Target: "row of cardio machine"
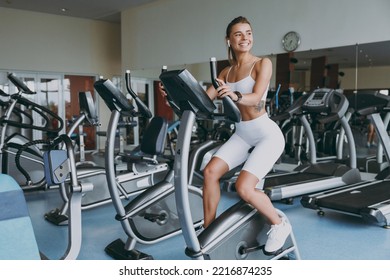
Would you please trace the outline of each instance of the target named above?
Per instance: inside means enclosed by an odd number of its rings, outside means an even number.
[[[81,211],[87,209],[110,202],[111,198],[107,188],[105,168],[88,163],[76,162],[74,147],[71,141],[71,135],[81,124],[99,125],[91,92],[80,92],[79,96],[80,110],[80,115],[70,128],[67,134],[60,135],[57,139],[36,140],[31,141],[19,133],[11,133],[11,128],[22,129],[38,129],[44,131],[50,131],[50,127],[46,125],[50,119],[43,114],[55,115],[46,108],[28,100],[22,96],[28,94],[34,94],[21,79],[10,73],[7,78],[18,88],[19,92],[10,96],[4,93],[4,97],[8,99],[4,104],[5,112],[1,120],[1,160],[11,166],[11,171],[16,171],[15,163],[26,178],[18,178],[12,174],[1,174],[2,186],[0,200],[8,202],[1,204],[3,215],[0,215],[0,231],[3,238],[0,241],[2,249],[1,259],[36,258],[46,258],[38,250],[31,224],[23,193],[27,190],[47,190],[51,188],[58,188],[63,199],[63,207],[52,210],[44,215],[47,220],[58,225],[67,225],[69,230],[68,247],[62,259],[76,259],[80,250],[82,237]],[[136,156],[132,154],[127,157],[134,156],[134,161],[128,159],[124,165],[132,167],[125,172],[120,171],[116,178],[116,187],[120,189],[120,198],[126,198],[139,193],[159,179],[167,169],[168,163],[156,164],[154,158],[148,158],[147,153],[165,149],[166,122],[162,122],[160,118],[155,118],[149,125],[149,132],[145,133],[146,141],[137,149]],[[46,122],[40,126],[29,123],[24,123],[19,116],[24,112],[20,105],[24,106],[42,116]],[[29,183],[39,178],[39,184],[30,184],[22,185],[15,179],[26,179]],[[138,111],[132,110],[132,116],[138,115],[145,108],[139,102]],[[59,121],[60,125],[55,132],[59,133],[62,128],[63,121],[57,116],[53,116]],[[46,147],[42,150],[34,145],[38,142],[45,143]],[[18,245],[25,246],[25,252],[20,251]],[[18,235],[13,231],[19,228],[23,228]],[[33,172],[40,172],[39,176],[31,176]],[[151,116],[150,110],[141,113]],[[139,97],[134,94],[134,98],[138,104]],[[3,168],[1,173],[8,173],[7,169]],[[117,135],[115,133],[112,141],[115,141]],[[30,155],[34,151],[34,160]],[[31,162],[36,164],[31,167]],[[154,164],[146,164],[153,161]]]
[[[105,251],[115,258],[145,259],[152,257],[135,249],[136,243],[153,244],[183,232],[187,245],[186,254],[195,259],[216,258],[256,259],[267,258],[276,259],[289,255],[296,259],[300,258],[293,233],[280,253],[275,256],[265,256],[261,246],[267,228],[266,223],[252,207],[241,201],[230,208],[217,219],[215,224],[196,236],[195,229],[202,224],[202,197],[200,189],[189,185],[187,167],[192,127],[195,119],[213,119],[222,117],[215,113],[215,107],[187,70],[162,72],[160,78],[167,90],[171,105],[181,119],[177,147],[173,164],[164,178],[130,201],[129,205],[123,206],[122,201],[123,194],[118,193],[118,176],[115,162],[114,145],[120,116],[126,115],[137,116],[139,112],[148,109],[138,105],[138,112],[109,80],[100,80],[95,83],[95,88],[112,112],[108,129],[106,147],[105,172],[111,198],[117,211],[116,219],[120,222],[128,237],[126,242],[117,240],[107,246]],[[298,168],[291,174],[270,174],[265,180],[265,190],[273,201],[303,195],[302,204],[315,208],[324,207],[312,201],[320,201],[314,195],[310,195],[310,203],[303,203],[307,198],[306,194],[331,189],[339,191],[346,185],[364,185],[356,168],[356,158],[354,141],[345,117],[349,101],[339,92],[327,89],[318,89],[298,100],[287,110],[287,114],[299,117],[306,131],[310,147],[310,164]],[[322,122],[339,121],[346,136],[350,154],[349,165],[344,163],[317,163],[314,139],[310,132],[310,126],[306,118],[308,114]],[[239,111],[228,99],[224,99],[225,113],[230,120],[239,121]],[[387,99],[375,94],[376,102],[370,104],[372,110],[382,111],[387,109]],[[379,211],[364,211],[364,217],[386,216],[386,201]],[[372,113],[368,108],[367,103],[363,101],[361,106],[355,109],[361,114]],[[379,135],[380,120],[373,114],[373,118]],[[212,73],[215,77],[215,68],[213,60],[211,64]],[[390,147],[386,141],[386,135],[382,136],[385,147]],[[256,230],[249,234],[246,229],[255,228]],[[386,180],[382,177],[382,185],[386,185]],[[180,210],[174,209],[175,203]],[[285,215],[280,210],[279,215]]]
[[[378,173],[374,180],[363,180],[357,165],[356,147],[354,137],[350,126],[348,122],[352,114],[372,119],[380,144],[378,149],[389,163],[390,145],[387,127],[390,117],[390,97],[377,91],[359,91],[347,97],[343,93],[330,89],[316,89],[310,94],[302,96],[281,114],[273,117],[276,122],[287,118],[298,117],[300,122],[304,129],[309,146],[310,153],[309,157],[310,163],[299,165],[292,173],[267,175],[264,190],[274,201],[299,197],[302,207],[317,210],[319,215],[323,217],[325,209],[362,217],[365,221],[389,228],[390,224],[390,205],[389,168],[385,168]],[[312,129],[306,117],[307,115],[323,124],[330,122],[338,122],[339,129],[336,144],[337,156],[333,159],[327,158],[325,162],[317,161],[316,144],[313,136]],[[348,157],[345,158],[345,145],[347,145]]]

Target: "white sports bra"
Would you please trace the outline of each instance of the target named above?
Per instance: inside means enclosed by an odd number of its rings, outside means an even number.
[[[253,93],[252,92],[256,81],[252,78],[251,73],[257,61],[255,61],[252,66],[251,68],[248,76],[236,82],[232,83],[228,82],[228,76],[233,66],[230,67],[226,76],[226,84],[228,84],[233,91],[238,91],[243,94]],[[269,85],[268,85],[266,90],[262,97],[262,101],[266,101]]]

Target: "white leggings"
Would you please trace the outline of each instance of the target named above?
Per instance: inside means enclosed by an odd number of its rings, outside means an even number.
[[[226,143],[225,142],[214,155],[226,162],[229,167],[229,170],[245,162],[245,163],[242,169],[247,171],[254,175],[259,179],[259,183],[256,188],[262,189],[264,184],[264,178],[269,172],[284,150],[285,140],[283,135],[279,127],[274,121],[269,118],[267,114],[264,114],[255,119],[247,121],[242,121],[236,124],[236,130]],[[249,153],[249,150],[253,147],[255,148]]]

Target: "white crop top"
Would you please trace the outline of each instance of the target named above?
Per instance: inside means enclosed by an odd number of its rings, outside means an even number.
[[[230,67],[226,76],[226,84],[228,84],[232,90],[233,91],[238,91],[243,94],[253,93],[252,92],[256,81],[252,78],[251,73],[255,65],[255,64],[258,61],[254,62],[251,68],[248,76],[236,82],[232,83],[228,82],[228,76],[233,66]],[[269,85],[268,85],[265,92],[262,97],[262,101],[266,102],[267,94],[269,89]]]

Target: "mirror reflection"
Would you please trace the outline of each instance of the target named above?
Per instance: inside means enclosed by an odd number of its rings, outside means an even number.
[[[342,88],[346,94],[360,89],[371,89],[380,90],[390,88],[390,84],[388,80],[387,75],[390,65],[390,56],[387,51],[390,47],[390,41],[372,43],[362,44],[315,50],[306,51],[276,55],[276,62],[278,66],[283,59],[289,62],[290,76],[289,87],[293,87],[297,91],[309,91],[319,87]],[[276,78],[276,84],[285,81]],[[279,71],[277,67],[275,73],[279,76]]]
[[[378,91],[385,95],[389,95],[390,82],[388,76],[390,69],[390,55],[386,52],[390,47],[390,41],[364,44],[358,44],[340,47],[272,55],[275,66],[274,72],[275,80],[275,89],[268,94],[272,98],[280,90],[277,110],[271,111],[274,107],[270,106],[271,114],[283,111],[283,104],[291,104],[293,99],[305,92],[311,92],[317,88],[332,88],[341,90],[349,99],[352,107],[359,101],[359,92],[366,91]],[[388,166],[388,162],[383,160],[383,151],[372,124],[370,117],[354,114],[352,110],[349,121],[354,136],[357,154],[357,163],[359,170],[374,173],[381,171],[384,167]]]

